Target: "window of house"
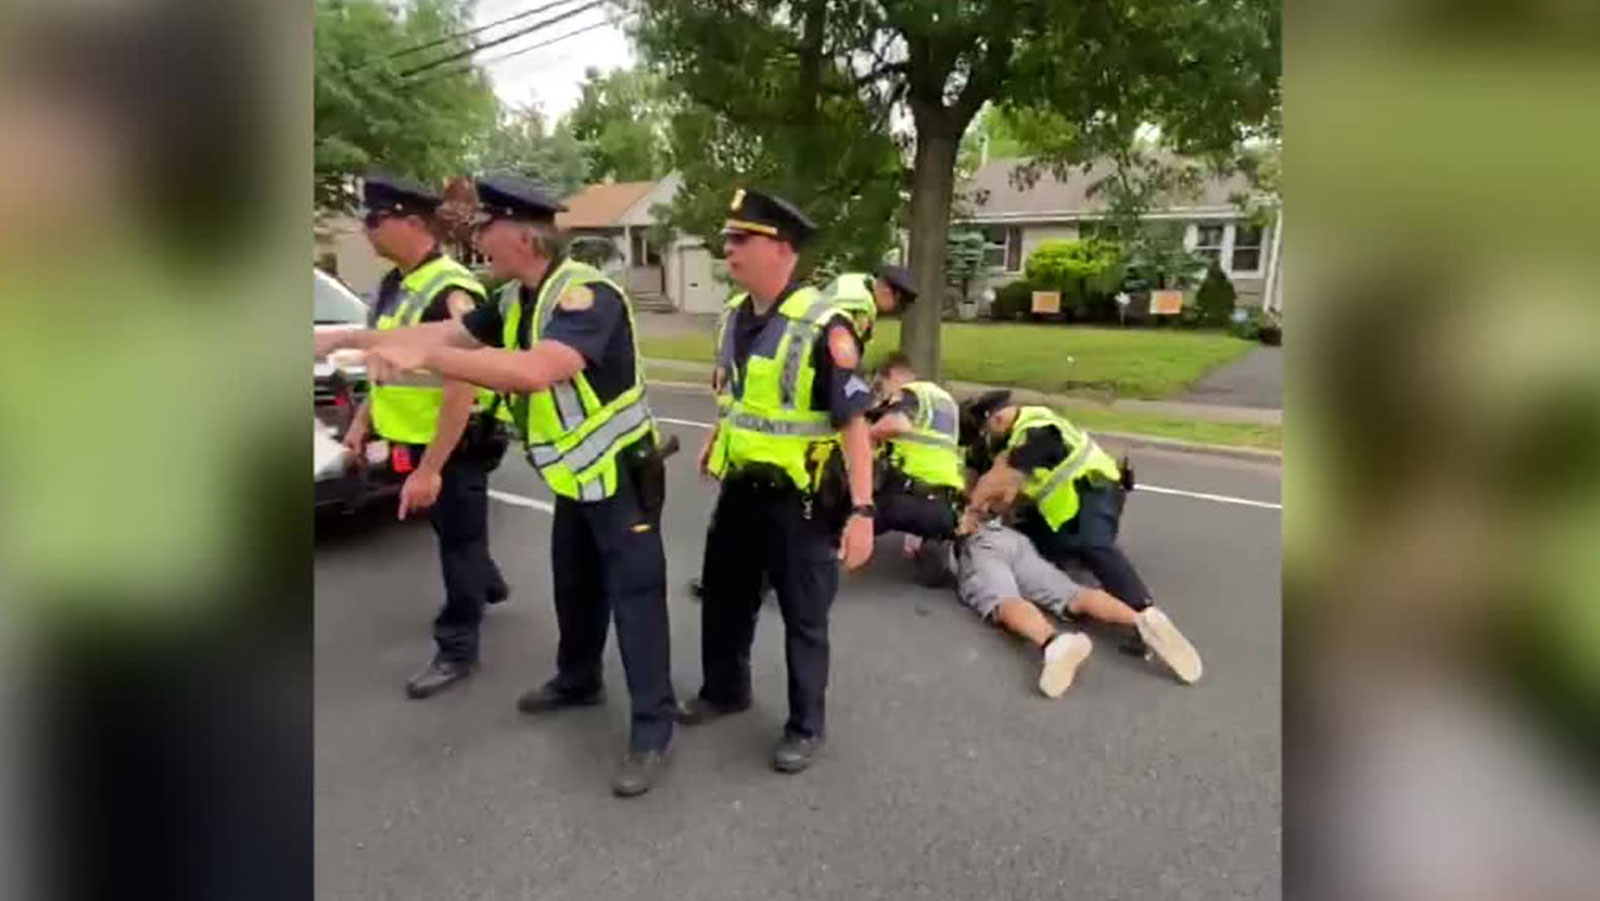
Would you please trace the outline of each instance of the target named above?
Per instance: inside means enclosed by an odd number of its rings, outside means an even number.
[[[1235,226],[1232,246],[1230,271],[1235,274],[1261,272],[1264,246],[1264,229],[1258,226],[1240,224]]]
[[[1021,256],[1022,244],[1020,227],[1010,226],[992,226],[983,228],[985,240],[984,264],[986,268],[1008,272],[1015,272],[1021,270]]]
[[[1227,225],[1220,223],[1200,223],[1195,226],[1195,239],[1192,249],[1209,261],[1221,263],[1222,259],[1227,229]]]

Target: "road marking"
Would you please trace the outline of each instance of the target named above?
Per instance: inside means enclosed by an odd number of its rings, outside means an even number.
[[[1190,491],[1159,486],[1138,484],[1134,490],[1139,491],[1146,491],[1154,493],[1181,496],[1218,502],[1276,510],[1282,511],[1282,504],[1242,498]]]
[[[540,500],[494,489],[489,489],[488,494],[491,498],[511,505],[540,510],[547,513],[553,513],[555,507],[549,502]]]
[[[1220,503],[1282,511],[1282,504],[1244,498],[1184,490],[1161,486],[1140,484],[1136,486],[1135,491],[1184,497]],[[552,503],[492,489],[488,493],[491,498],[510,504],[539,510],[549,513],[554,509]],[[696,421],[656,416],[658,422],[705,429],[711,428],[713,424]]]

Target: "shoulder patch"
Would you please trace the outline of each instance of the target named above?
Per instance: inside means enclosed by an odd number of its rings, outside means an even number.
[[[582,311],[590,309],[594,306],[595,298],[592,290],[585,285],[576,285],[565,290],[558,300],[558,305],[561,309],[571,311]]]
[[[837,366],[847,369],[855,369],[859,362],[859,357],[854,336],[847,327],[834,327],[829,329],[827,336],[827,341],[831,357]]]

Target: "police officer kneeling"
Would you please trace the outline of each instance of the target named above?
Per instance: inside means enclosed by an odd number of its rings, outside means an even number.
[[[774,585],[784,622],[790,714],[772,763],[781,772],[798,772],[811,764],[825,737],[825,697],[829,665],[828,613],[838,586],[839,557],[852,570],[867,561],[872,549],[871,448],[864,412],[871,402],[870,389],[856,372],[862,350],[848,313],[796,279],[797,249],[815,228],[803,214],[777,197],[746,190],[736,192],[725,228],[729,273],[746,291],[732,300],[718,355],[727,383],[726,406],[701,458],[702,468],[723,481],[708,537],[702,618],[703,687],[684,707],[681,721],[690,725],[750,707],[750,654],[764,577]]]
[[[369,348],[369,366],[405,371],[423,369],[506,392],[515,426],[524,437],[529,459],[556,496],[552,544],[555,605],[560,632],[555,678],[519,698],[518,708],[529,715],[602,702],[602,651],[613,615],[632,705],[630,748],[621,761],[611,785],[618,795],[639,795],[653,786],[665,764],[676,705],[671,684],[664,556],[659,530],[665,472],[635,350],[633,313],[622,289],[593,268],[560,256],[553,219],[562,206],[525,177],[501,176],[478,180],[477,243],[490,258],[496,275],[509,278],[495,305],[483,307],[451,327],[427,326],[399,333],[363,333],[354,343]]]
[[[362,459],[370,430],[389,443],[392,471],[405,477],[399,504],[399,516],[428,508],[438,544],[446,599],[433,624],[436,653],[428,665],[406,682],[408,697],[424,699],[469,676],[478,659],[480,626],[485,605],[505,599],[508,590],[489,552],[487,516],[487,477],[504,452],[504,439],[490,418],[494,395],[464,383],[428,375],[372,382],[368,397],[356,412],[343,440],[353,459]],[[413,181],[375,172],[362,181],[365,235],[374,251],[397,266],[382,279],[369,319],[370,327],[387,331],[424,323],[457,321],[487,301],[484,288],[465,266],[443,254],[432,223],[442,198]]]
[[[875,392],[879,399],[871,429],[874,441],[880,448],[875,496],[878,513],[876,523],[878,533],[896,531],[912,536],[919,582],[934,587],[948,584],[953,570],[952,541],[964,503],[965,472],[960,444],[960,408],[952,396],[936,383],[919,379],[908,358],[895,352],[880,364]]]

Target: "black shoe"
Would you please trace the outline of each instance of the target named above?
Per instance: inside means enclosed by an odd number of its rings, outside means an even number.
[[[492,605],[501,603],[507,600],[510,596],[511,592],[509,586],[502,582],[491,586],[487,594],[486,600],[487,604]]]
[[[820,737],[801,736],[793,733],[786,733],[775,750],[772,767],[779,772],[790,774],[801,772],[811,766],[823,743]]]
[[[938,539],[924,540],[918,551],[914,563],[914,580],[921,586],[931,588],[944,588],[954,586],[956,581],[955,575],[954,547],[952,542]]]
[[[435,659],[408,680],[405,687],[407,696],[412,699],[425,699],[470,676],[475,664],[469,663]]]
[[[699,578],[691,578],[688,583],[688,587],[691,595],[695,598],[700,599],[704,597],[703,581]]]
[[[612,780],[612,792],[619,797],[634,797],[648,792],[660,778],[669,760],[669,753],[665,750],[649,750],[645,751],[628,751],[620,760]]]
[[[686,726],[694,726],[710,722],[718,718],[748,710],[751,704],[747,701],[741,705],[727,706],[716,704],[697,696],[679,704],[675,712],[675,719],[678,724]]]
[[[1147,659],[1151,657],[1152,653],[1137,630],[1133,630],[1118,646],[1119,652],[1129,656]]]
[[[520,712],[531,715],[541,714],[564,708],[594,706],[602,703],[604,699],[603,687],[584,693],[575,693],[561,689],[554,680],[536,688],[529,690],[518,698],[517,707]]]

